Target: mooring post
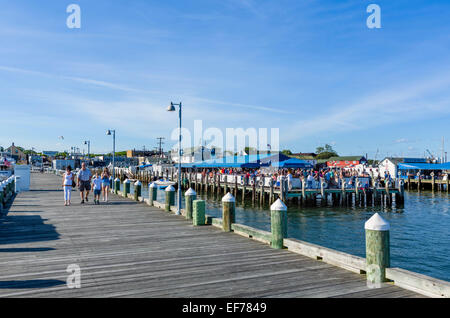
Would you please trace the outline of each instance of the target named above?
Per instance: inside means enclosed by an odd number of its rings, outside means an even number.
[[[191,188],[189,188],[185,193],[186,210],[186,214],[185,216],[187,220],[191,220],[193,217],[193,201],[196,200],[196,192]]]
[[[235,222],[235,199],[234,197],[231,193],[227,193],[222,199],[223,209],[222,217],[223,225],[223,231],[228,232],[232,231],[231,230],[231,224]]]
[[[253,176],[251,180],[252,180],[251,182],[252,184],[251,183],[252,189],[252,203],[254,206],[256,199],[256,177]]]
[[[282,249],[284,244],[283,245],[284,240],[287,236],[287,207],[282,200],[278,199],[270,206],[271,214],[271,232],[272,234],[271,247],[277,249]]]
[[[370,285],[370,287],[379,287],[381,283],[386,281],[386,268],[390,267],[390,242],[389,233],[390,227],[389,223],[385,220],[376,212],[365,224],[366,242],[366,269],[367,281]]]
[[[123,189],[123,195],[126,199],[127,198],[129,193],[130,193],[130,185],[131,183],[129,179],[127,179],[122,183],[124,184]]]
[[[170,207],[175,205],[175,188],[171,185],[167,187],[165,191],[165,211],[170,212]]]
[[[433,171],[430,173],[430,174],[432,178],[432,190],[434,193],[435,189],[435,175]]]
[[[398,190],[399,192],[397,197],[399,200],[399,202],[397,203],[403,204],[404,202],[404,193],[405,191],[404,182],[403,180],[399,180],[398,185]]]
[[[0,215],[2,214],[3,206],[3,182],[0,182]]]
[[[357,201],[358,203],[360,199],[359,196],[359,182],[360,184],[359,178],[356,178],[355,181],[355,205],[357,205]]]
[[[243,179],[242,186],[242,204],[246,203],[245,202],[246,185],[246,177],[244,176],[242,176],[242,181]]]
[[[120,189],[120,179],[121,178],[117,177],[116,178],[114,181],[114,193],[117,195],[119,193]]]
[[[156,184],[152,182],[149,187],[149,205],[152,206],[154,205],[154,201],[157,201],[157,190],[158,188]]]
[[[142,183],[139,180],[134,183],[134,199],[135,201],[139,201],[139,197],[141,196]]]
[[[259,196],[260,205],[263,205],[264,203],[264,179],[263,176],[261,181],[260,179],[260,198]]]
[[[206,205],[204,200],[194,200],[193,203],[193,224],[194,226],[198,226],[205,225],[205,209]]]

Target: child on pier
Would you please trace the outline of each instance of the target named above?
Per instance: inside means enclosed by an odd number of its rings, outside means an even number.
[[[98,172],[96,172],[95,176],[92,181],[92,184],[94,192],[94,204],[99,204],[99,201],[102,190],[102,180]]]

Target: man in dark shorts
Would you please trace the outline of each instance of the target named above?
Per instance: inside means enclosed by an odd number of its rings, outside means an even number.
[[[86,169],[86,164],[83,162],[81,166],[81,170],[79,171],[77,175],[78,187],[80,191],[81,200],[81,204],[85,204],[85,201],[88,202],[88,196],[91,189],[91,180],[92,176],[90,171],[87,167]],[[85,196],[84,192],[86,192]]]

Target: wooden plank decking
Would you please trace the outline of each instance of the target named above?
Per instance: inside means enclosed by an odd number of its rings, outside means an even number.
[[[194,228],[182,217],[171,215],[158,209],[113,195],[109,204],[96,206],[91,201],[86,205],[80,206],[79,192],[73,192],[71,208],[63,206],[63,196],[60,186],[60,178],[53,175],[32,174],[32,191],[21,193],[17,196],[7,215],[0,218],[0,297],[422,297],[414,293],[389,284],[379,289],[367,289],[364,277],[333,266],[286,251],[272,249],[266,245],[231,233],[224,233],[212,226]],[[81,266],[81,289],[70,289],[66,287],[67,267],[70,263]]]

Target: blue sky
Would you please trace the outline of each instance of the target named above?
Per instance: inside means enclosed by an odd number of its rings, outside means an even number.
[[[369,153],[369,157],[391,155],[422,156],[427,148],[439,155],[443,135],[450,146],[450,2],[446,0],[375,0],[371,1],[317,0],[165,0],[96,1],[78,0],[10,1],[0,0],[0,145],[7,146],[13,141],[18,145],[48,150],[63,150],[75,145],[83,149],[83,140],[91,140],[93,152],[110,151],[112,139],[104,134],[107,128],[117,129],[117,149],[154,147],[158,136],[166,137],[168,147],[172,130],[176,125],[176,114],[164,111],[170,101],[184,101],[184,127],[192,129],[193,120],[202,119],[204,127],[280,128],[280,148],[306,152],[314,151],[320,144],[329,143],[342,155]],[[378,4],[382,11],[382,29],[368,29],[366,7],[372,3]],[[66,7],[72,3],[81,5],[82,29],[68,29]]]

